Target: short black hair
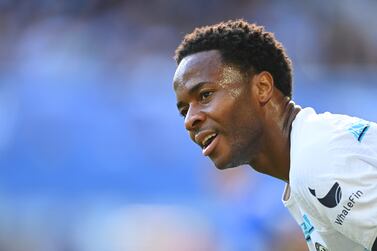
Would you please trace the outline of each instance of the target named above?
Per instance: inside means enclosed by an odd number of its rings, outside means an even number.
[[[269,71],[273,77],[275,86],[286,96],[292,98],[292,64],[281,43],[275,39],[273,33],[265,31],[264,27],[249,23],[244,20],[240,19],[238,20],[231,20],[208,26],[197,28],[191,33],[187,34],[175,51],[175,59],[178,65],[185,56],[199,52],[211,50],[219,50],[222,56],[223,62],[234,64],[244,71],[253,71],[257,73],[263,71]]]

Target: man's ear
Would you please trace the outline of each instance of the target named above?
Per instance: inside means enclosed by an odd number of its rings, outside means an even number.
[[[272,76],[269,72],[265,71],[263,71],[253,76],[253,81],[254,93],[258,100],[261,104],[266,104],[271,98],[273,94],[274,88],[274,81]]]

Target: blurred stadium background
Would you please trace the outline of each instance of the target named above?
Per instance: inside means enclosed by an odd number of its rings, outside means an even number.
[[[300,230],[281,203],[282,182],[257,173],[246,167],[220,172],[201,156],[200,150],[190,142],[177,111],[171,82],[175,69],[173,53],[184,34],[191,31],[194,27],[230,19],[241,18],[266,26],[285,46],[294,63],[295,75],[294,101],[303,106],[311,106],[322,112],[346,113],[377,121],[377,30],[376,1],[283,1],[252,1],[242,0],[226,1],[130,0],[126,1],[74,0],[64,1],[42,0],[0,0],[0,242],[0,250],[9,251],[239,251],[303,251],[307,249]]]

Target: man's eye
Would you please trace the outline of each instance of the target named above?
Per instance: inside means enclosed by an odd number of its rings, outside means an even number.
[[[201,100],[204,100],[211,96],[213,93],[213,91],[207,91],[203,92],[200,94]]]

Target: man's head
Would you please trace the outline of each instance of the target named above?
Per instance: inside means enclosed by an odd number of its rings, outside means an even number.
[[[174,88],[177,98],[177,106],[181,115],[185,117],[185,126],[189,133],[192,140],[202,147],[204,155],[209,156],[218,168],[222,169],[250,163],[257,157],[263,146],[263,136],[266,129],[266,106],[274,95],[291,97],[291,64],[282,47],[274,38],[272,34],[264,31],[262,27],[240,20],[236,20],[196,29],[193,33],[187,35],[177,49],[175,57],[178,65],[174,78]]]

